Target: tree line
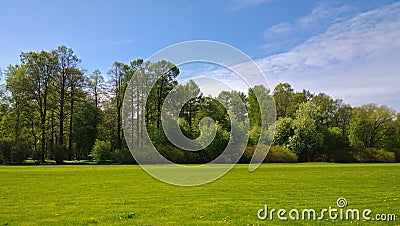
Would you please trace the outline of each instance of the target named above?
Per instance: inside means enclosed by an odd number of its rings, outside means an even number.
[[[180,163],[199,163],[208,162],[220,155],[229,142],[233,126],[248,136],[246,148],[239,162],[249,162],[257,146],[263,139],[273,144],[265,162],[327,161],[340,162],[391,162],[400,160],[400,114],[388,107],[369,104],[358,107],[353,107],[324,93],[314,94],[306,90],[297,92],[287,83],[278,84],[272,91],[261,85],[249,89],[247,93],[235,91],[223,91],[215,98],[204,96],[195,82],[191,81],[184,84],[178,84],[179,68],[167,61],[145,62],[140,58],[127,63],[113,62],[105,77],[99,70],[88,72],[83,69],[81,60],[72,49],[65,46],[60,46],[53,50],[21,53],[19,64],[8,66],[2,73],[3,84],[0,89],[0,162],[7,164],[17,164],[29,162],[62,164],[67,161],[84,161],[135,163],[125,141],[125,134],[139,136],[143,134],[141,127],[145,126],[152,142],[161,154],[172,161]],[[162,123],[162,108],[168,95],[171,91],[192,96],[183,106],[179,113],[178,124],[182,132],[187,138],[194,139],[198,138],[202,132],[211,133],[211,127],[200,123],[203,118],[209,117],[216,121],[215,136],[212,142],[202,150],[197,152],[188,152],[175,147],[165,135]],[[123,132],[123,107],[127,108],[138,117],[130,121],[132,130]],[[272,126],[262,116],[266,113],[259,109],[276,109],[276,114],[267,114],[276,117],[276,126]],[[125,94],[130,98],[131,106],[123,106]],[[146,102],[143,97],[148,92]],[[268,128],[266,132],[261,128]]]
[[[324,161],[347,162],[390,162],[399,161],[400,157],[400,115],[394,110],[386,106],[379,106],[375,104],[367,104],[357,107],[353,107],[345,103],[340,99],[334,99],[325,93],[313,94],[306,90],[299,92],[295,92],[288,83],[276,85],[273,95],[276,103],[278,118],[276,124],[275,138],[274,144],[285,147],[293,151],[297,154],[299,161]]]

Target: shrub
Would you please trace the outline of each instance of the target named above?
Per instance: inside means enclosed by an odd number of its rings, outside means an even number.
[[[271,146],[271,147],[266,158],[265,158],[264,162],[277,163],[290,163],[297,162],[297,155],[291,151],[283,147],[279,146]]]
[[[92,150],[91,154],[96,161],[96,162],[100,163],[108,161],[111,161],[115,158],[113,158],[113,154],[111,150],[111,146],[109,142],[106,141],[96,140],[95,144]]]
[[[12,142],[8,140],[0,140],[0,154],[2,162],[2,163],[7,164],[13,163],[12,162]]]
[[[355,161],[354,158],[353,154],[351,150],[353,150],[350,148],[342,148],[344,149],[330,150],[328,152],[328,157],[327,161],[331,162],[344,163],[351,163]]]
[[[394,150],[393,152],[395,155],[396,162],[400,162],[400,150],[396,149],[398,150]]]
[[[18,143],[14,144],[11,140],[5,139],[4,140],[0,140],[0,165],[1,163],[8,164],[22,164],[27,157],[28,155],[29,148],[27,148],[28,145],[22,141]]]
[[[137,158],[140,162],[140,164],[156,164],[163,163],[162,161],[160,162],[159,156],[157,152],[156,151],[156,155],[153,150],[153,147],[147,146],[143,146],[139,148],[135,147],[132,148],[134,149],[131,149],[135,156],[134,162],[137,163],[136,160]]]
[[[355,162],[370,163],[376,163],[381,162],[379,163],[391,162],[396,162],[395,153],[382,150],[379,150],[375,148],[367,148],[365,149],[352,149],[352,151],[353,157]]]
[[[256,146],[247,146],[239,162],[242,163],[249,163],[255,151]]]
[[[377,152],[375,154],[375,159],[373,159],[377,162],[385,162],[387,163],[392,162],[396,162],[396,160],[395,153],[382,150],[377,150]]]
[[[16,143],[15,145],[11,147],[11,159],[13,163],[20,164],[25,162],[23,161],[27,158],[27,154],[26,152],[28,148],[26,143]]]
[[[190,151],[186,151],[172,145],[165,145],[163,146],[158,146],[157,149],[159,152],[159,153],[172,162],[180,164],[181,163],[193,163],[193,159]]]
[[[279,146],[271,146],[269,151],[266,157],[263,162],[274,163],[290,163],[297,162],[297,155],[291,151],[283,147]],[[257,146],[250,146],[246,148],[244,153],[240,161],[240,163],[246,163],[250,162],[251,158],[253,157],[256,147]],[[260,148],[267,148],[267,146],[261,144]]]
[[[135,161],[131,153],[128,148],[121,148],[123,149],[119,149],[115,150],[114,156],[116,161],[119,163],[126,164],[135,163]]]

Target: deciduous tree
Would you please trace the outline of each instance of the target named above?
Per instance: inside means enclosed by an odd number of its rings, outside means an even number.
[[[391,109],[386,106],[379,106],[379,107],[374,104],[370,104],[359,107],[353,108],[353,116],[350,123],[350,130],[349,139],[352,146],[368,148],[379,148],[383,139],[388,132],[388,130],[392,122],[395,117],[395,112]]]

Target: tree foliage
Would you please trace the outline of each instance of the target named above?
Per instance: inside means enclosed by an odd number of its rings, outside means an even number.
[[[302,104],[296,112],[296,116],[292,123],[293,135],[289,139],[288,147],[296,153],[297,153],[301,161],[310,161],[313,154],[314,154],[322,147],[324,138],[322,133],[318,128],[318,110],[316,105],[311,102],[307,102]]]
[[[353,109],[353,116],[350,125],[350,144],[355,147],[372,148],[377,148],[382,147],[385,136],[388,136],[395,117],[395,112],[391,109],[385,106],[381,106],[379,107],[373,104],[367,104]]]
[[[274,136],[273,147],[265,162],[322,161],[359,162],[389,162],[400,159],[400,114],[388,107],[369,104],[358,107],[352,107],[339,99],[334,99],[325,93],[313,94],[309,90],[295,91],[289,83],[278,84],[273,91],[261,85],[251,87],[247,93],[236,91],[222,91],[215,97],[205,97],[196,83],[190,80],[183,84],[178,84],[179,68],[172,63],[164,60],[156,62],[145,62],[141,59],[135,59],[128,63],[115,61],[110,67],[105,77],[99,69],[89,74],[81,67],[81,61],[71,48],[61,46],[49,51],[25,52],[20,55],[20,63],[8,66],[6,70],[1,70],[0,101],[0,161],[8,164],[23,163],[28,159],[38,163],[53,162],[61,165],[65,161],[94,159],[99,162],[133,163],[126,141],[138,140],[147,133],[161,154],[172,161],[183,163],[205,163],[218,157],[224,150],[230,141],[235,149],[247,141],[247,147],[240,161],[249,162],[256,148],[266,149]],[[180,100],[166,97],[173,92],[180,97],[188,97],[179,112],[177,123],[184,136],[201,144],[202,150],[195,152],[189,152],[174,146],[166,137],[162,122],[171,115],[163,115],[162,108]],[[231,156],[226,156],[221,162],[230,163],[241,153],[233,151]],[[130,131],[122,131],[122,122],[132,126]],[[204,138],[214,136],[212,142],[206,147]],[[145,147],[138,141],[134,148],[140,150]],[[232,131],[239,131],[241,136],[232,137]],[[122,115],[123,106],[130,115]],[[213,120],[202,120],[209,117]],[[124,99],[128,100],[124,106]]]

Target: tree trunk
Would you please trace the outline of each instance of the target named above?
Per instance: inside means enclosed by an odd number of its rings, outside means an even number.
[[[61,89],[60,92],[60,104],[59,123],[59,140],[57,150],[58,148],[57,153],[56,162],[57,164],[61,164],[63,160],[64,144],[64,113],[65,93],[65,83],[66,81],[65,70],[63,70],[62,79]]]
[[[162,95],[164,82],[163,77],[161,77],[161,81],[160,88],[158,96],[157,107],[157,130],[158,130],[160,126],[161,116],[161,109]]]
[[[55,131],[55,125],[54,110],[52,111],[51,120],[51,156],[54,157],[55,157],[55,144],[54,140],[55,141],[54,137]]]
[[[71,161],[72,159],[72,147],[73,129],[73,123],[74,105],[74,89],[75,88],[71,87],[71,95],[70,108],[71,106],[70,113],[69,130],[69,134],[68,151],[68,161]]]
[[[37,139],[38,141],[36,134],[35,135],[35,131],[34,127],[35,129],[33,118],[31,121],[31,132],[34,139],[34,151],[35,155],[33,156],[38,157],[40,157],[37,155],[39,155],[37,147]],[[37,160],[39,159],[35,158],[33,159]]]
[[[40,161],[41,163],[45,163],[45,145],[46,139],[45,132],[45,121],[46,123],[45,115],[46,115],[45,111],[43,112],[41,112],[41,145],[40,156]]]
[[[117,140],[116,149],[121,149],[122,144],[121,135],[121,106],[118,106],[117,111]],[[119,101],[118,100],[117,104],[120,105]]]
[[[189,123],[188,121],[189,124],[190,132],[192,132],[192,100],[189,100]]]
[[[96,84],[94,88],[95,102],[95,106],[97,110],[98,107],[98,100],[97,85],[97,81]]]

